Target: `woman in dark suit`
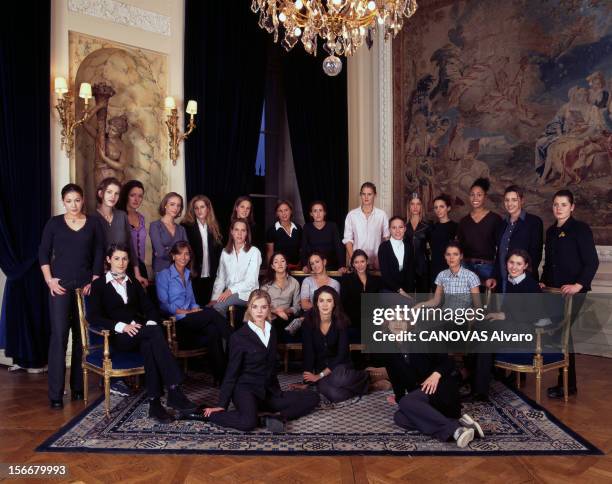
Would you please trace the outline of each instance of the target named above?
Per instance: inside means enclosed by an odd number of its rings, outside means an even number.
[[[350,263],[351,263],[352,272],[343,275],[341,281],[341,289],[342,305],[350,321],[349,336],[350,342],[360,342],[361,315],[361,294],[366,293],[378,293],[382,287],[382,282],[380,277],[369,273],[368,269],[368,258],[366,252],[360,249],[356,249],[352,254]]]
[[[202,307],[210,302],[214,282],[223,246],[219,227],[212,204],[209,198],[203,195],[196,195],[189,203],[187,212],[181,224],[185,229],[188,241],[194,253],[193,268],[198,277],[192,280],[193,289],[196,301]]]
[[[425,219],[425,210],[421,199],[418,193],[413,193],[411,198],[408,203],[406,221],[406,230],[404,238],[410,248],[410,257],[413,267],[412,275],[415,292],[427,294],[430,292],[430,282],[429,278],[430,260],[427,244],[431,227]]]
[[[258,426],[257,412],[263,410],[277,412],[265,418],[265,424],[268,429],[275,432],[284,432],[286,420],[298,418],[312,412],[319,402],[318,394],[311,391],[282,391],[276,374],[277,349],[276,344],[277,340],[276,333],[269,321],[270,317],[271,299],[266,291],[257,289],[250,293],[245,317],[249,320],[231,336],[229,346],[229,364],[221,389],[217,407],[203,408],[203,418],[223,427],[229,427],[244,431],[250,431]],[[234,402],[235,410],[227,411],[230,401]]]
[[[329,286],[322,286],[315,291],[313,299],[313,309],[306,314],[302,328],[304,363],[304,371],[303,378],[306,383],[316,384],[319,392],[332,402],[340,402],[368,392],[368,376],[366,372],[353,369],[350,359],[348,328],[349,322],[347,317],[342,310],[338,293]]]
[[[406,225],[404,221],[401,217],[395,216],[389,220],[390,239],[381,243],[378,252],[378,256],[381,274],[383,288],[383,292],[392,292],[407,296],[415,291],[414,263],[410,243],[405,239]]]
[[[449,218],[449,213],[451,209],[451,198],[445,194],[441,194],[434,199],[434,212],[437,218],[437,222],[432,224],[429,236],[429,241],[431,253],[431,268],[430,273],[432,290],[435,292],[435,280],[438,274],[442,271],[448,269],[445,258],[446,248],[449,242],[455,239],[457,231],[458,224]]]
[[[108,248],[106,261],[110,269],[105,276],[97,279],[92,285],[92,290],[87,306],[87,316],[90,324],[112,331],[111,346],[119,351],[139,351],[143,357],[145,370],[147,395],[149,402],[149,416],[161,423],[168,423],[173,420],[161,403],[160,398],[163,393],[163,388],[167,388],[167,404],[181,413],[191,413],[196,407],[183,393],[179,386],[183,376],[169,348],[161,326],[161,319],[154,306],[148,299],[141,285],[132,281],[126,272],[129,261],[129,247],[121,244],[113,244]]]
[[[393,387],[394,395],[387,397],[389,403],[399,405],[393,419],[399,427],[411,430],[416,429],[424,434],[432,436],[443,442],[454,439],[458,447],[464,448],[477,436],[483,438],[484,434],[480,425],[467,414],[461,415],[461,406],[459,392],[459,378],[455,373],[454,364],[447,354],[421,353],[410,352],[406,343],[398,343],[397,352],[387,356],[386,368]],[[389,331],[397,334],[410,329],[407,321],[391,321],[389,325]]]
[[[62,188],[61,195],[66,214],[51,217],[44,228],[39,249],[39,261],[44,278],[50,290],[50,334],[48,358],[48,394],[51,408],[61,409],[63,404],[66,364],[66,349],[70,330],[72,330],[72,348],[70,386],[73,400],[83,400],[83,380],[81,366],[82,353],[81,336],[77,311],[75,289],[82,288],[85,295],[89,293],[92,281],[103,274],[104,236],[101,226],[95,217],[85,215],[82,211],[84,200],[82,188],[74,184],[68,184]]]
[[[573,193],[566,189],[556,192],[553,198],[553,214],[557,222],[546,230],[545,259],[541,281],[543,286],[556,288],[560,288],[563,295],[573,295],[572,316],[572,321],[574,321],[584,301],[585,294],[591,290],[591,284],[599,265],[599,261],[591,229],[586,223],[576,220],[572,215],[575,208]],[[575,355],[572,351],[570,357],[568,377],[569,381],[569,396],[576,393],[576,380]],[[563,398],[562,373],[560,368],[558,384],[548,389],[548,397],[553,398]]]

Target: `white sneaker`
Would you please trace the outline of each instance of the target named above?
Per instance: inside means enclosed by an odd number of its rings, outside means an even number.
[[[535,324],[535,326],[540,328],[549,326],[553,324],[551,320],[552,319],[546,318],[541,318],[543,319],[539,319]]]
[[[474,430],[471,428],[459,427],[455,432],[455,437],[456,443],[459,448],[465,448],[474,438]]]
[[[472,417],[467,414],[465,414],[459,419],[459,423],[464,427],[473,429],[476,437],[480,438],[484,438],[484,433],[480,424],[475,421]]]

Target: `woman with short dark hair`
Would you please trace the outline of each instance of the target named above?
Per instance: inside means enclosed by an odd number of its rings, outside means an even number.
[[[500,216],[485,207],[487,196],[490,186],[490,181],[485,178],[479,178],[472,184],[469,197],[472,208],[470,212],[460,220],[457,231],[457,238],[464,250],[464,266],[478,275],[482,282],[492,277],[497,246],[497,230],[502,221]]]
[[[288,266],[292,269],[299,269],[300,265],[300,253],[302,234],[302,228],[293,222],[293,205],[287,200],[279,200],[275,207],[275,211],[277,219],[276,223],[267,230],[266,235],[266,258],[269,262],[273,252],[280,252],[284,254],[287,259]]]
[[[165,424],[174,420],[162,405],[160,400],[165,386],[167,390],[167,404],[181,413],[190,413],[197,407],[183,394],[179,385],[184,378],[168,346],[161,323],[161,318],[154,306],[149,300],[140,284],[134,284],[126,272],[129,265],[129,247],[119,244],[111,244],[106,254],[106,261],[109,269],[105,276],[97,279],[92,285],[92,290],[87,306],[87,316],[90,324],[112,331],[110,341],[112,350],[132,352],[137,351],[142,355],[144,362],[146,387],[149,404],[149,417]]]
[[[309,213],[311,221],[305,224],[303,228],[301,254],[301,264],[305,273],[311,272],[308,262],[310,255],[315,252],[322,254],[327,261],[329,270],[338,270],[341,272],[346,272],[345,263],[345,249],[340,236],[336,223],[326,220],[327,208],[326,204],[321,201],[315,201],[310,204]]]

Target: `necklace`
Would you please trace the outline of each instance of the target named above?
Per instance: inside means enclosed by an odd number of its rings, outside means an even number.
[[[71,219],[66,214],[65,216],[65,220],[71,223],[76,224],[79,219],[78,217]]]
[[[112,222],[113,216],[112,211],[110,215],[107,215],[103,213],[99,208],[98,211],[109,224],[113,223]]]

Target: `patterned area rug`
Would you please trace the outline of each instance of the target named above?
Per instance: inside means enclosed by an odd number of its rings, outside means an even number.
[[[493,382],[489,403],[464,403],[463,411],[474,417],[482,426],[486,435],[485,439],[475,440],[465,449],[458,449],[454,443],[443,443],[414,431],[407,432],[393,424],[393,414],[396,407],[385,401],[390,392],[378,392],[335,405],[323,402],[313,414],[289,423],[286,434],[274,434],[262,428],[248,434],[202,422],[176,421],[167,425],[161,425],[148,418],[148,406],[143,393],[125,398],[112,396],[111,419],[104,419],[104,404],[100,398],[55,434],[38,447],[37,451],[66,452],[154,453],[289,454],[323,455],[327,454],[416,455],[576,455],[601,454],[598,449],[530,400],[498,382]],[[210,387],[207,375],[194,375],[184,384],[188,395],[196,402],[216,402],[217,390]],[[299,375],[280,375],[282,387],[299,380]]]

